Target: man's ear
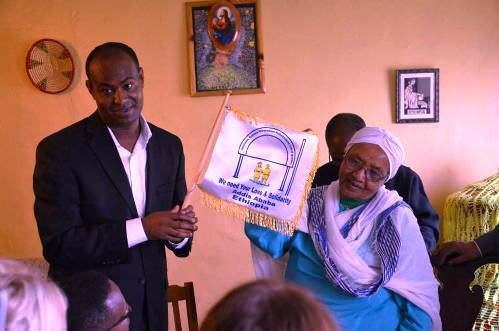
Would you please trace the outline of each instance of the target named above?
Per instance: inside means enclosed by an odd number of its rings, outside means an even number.
[[[144,84],[144,72],[142,67],[139,67],[138,71],[140,80],[141,80],[143,86]]]

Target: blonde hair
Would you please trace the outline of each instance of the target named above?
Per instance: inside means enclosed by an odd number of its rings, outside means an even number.
[[[67,302],[63,293],[56,284],[49,280],[43,279],[35,269],[24,265],[20,262],[0,258],[0,330],[41,331],[64,331],[67,329],[66,324],[66,318]]]

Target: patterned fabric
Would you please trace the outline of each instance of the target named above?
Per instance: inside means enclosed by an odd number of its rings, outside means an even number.
[[[395,271],[398,262],[400,247],[400,237],[390,217],[391,212],[398,207],[405,203],[402,201],[398,201],[380,213],[376,221],[376,224],[371,234],[370,239],[375,250],[379,256],[381,261],[381,272],[378,278],[370,285],[356,288],[352,285],[330,257],[325,217],[324,212],[324,195],[327,189],[326,185],[311,190],[309,197],[309,230],[317,250],[323,261],[328,279],[334,284],[346,292],[357,297],[365,297],[371,295],[377,291],[379,287],[387,283]],[[356,211],[340,230],[343,237],[346,238],[350,230],[357,221],[366,204]]]
[[[494,256],[499,255],[499,173],[469,185],[459,191],[452,194],[447,197],[444,208],[444,216],[442,222],[442,242],[455,241],[463,241],[475,240],[484,256]],[[475,273],[475,278],[470,286],[478,285],[482,287],[484,294],[484,300],[472,330],[489,330],[493,327],[497,327],[499,323],[499,264],[494,263],[482,266]],[[497,330],[498,328],[492,328],[492,330]]]
[[[316,250],[309,234],[298,230],[292,237],[251,224],[245,223],[245,231],[247,235],[257,247],[268,254],[269,258],[274,261],[270,256],[276,257],[289,255],[285,277],[285,280],[309,290],[328,310],[336,322],[340,330],[357,331],[378,331],[395,330],[428,331],[432,329],[432,319],[424,310],[398,294],[382,286],[375,294],[365,298],[361,298],[346,294],[343,290],[332,284],[326,275],[322,261]]]
[[[366,206],[366,204],[365,204],[355,212],[352,216],[349,221],[344,224],[340,230],[341,235],[342,233],[343,238],[346,238],[348,235],[353,226],[355,225],[358,220],[360,215],[365,208]]]
[[[382,187],[369,202],[344,239],[339,229],[350,220],[360,206],[352,209],[340,210],[339,182],[335,181],[326,188],[319,188],[308,197],[315,202],[306,205],[295,234],[291,237],[258,227],[247,224],[245,229],[248,236],[259,248],[267,253],[266,266],[290,252],[284,277],[310,290],[342,321],[343,330],[427,330],[438,331],[442,330],[439,312],[438,286],[416,219],[407,205],[401,204],[389,211],[390,207],[402,200],[397,194]],[[395,310],[387,311],[389,304],[382,297],[388,292],[399,296],[431,317],[431,329],[427,323],[420,324],[420,319],[411,314],[405,305],[390,306]],[[352,291],[367,288],[379,281],[378,290],[371,295],[362,297],[351,294],[332,280],[327,270],[330,266],[330,261],[334,261],[339,280],[343,282],[344,288],[350,287]],[[315,231],[309,217],[311,204],[319,205],[317,218],[325,222],[326,231]],[[402,319],[394,322],[399,327],[388,327],[390,317],[395,317],[399,312]],[[390,263],[382,256],[397,256],[397,260]],[[392,241],[393,245],[383,245],[382,241]],[[319,238],[326,244],[319,247]],[[379,217],[385,210],[387,215]],[[415,326],[412,322],[417,322],[419,326]],[[324,201],[316,201],[322,197]],[[367,325],[360,321],[368,321]]]

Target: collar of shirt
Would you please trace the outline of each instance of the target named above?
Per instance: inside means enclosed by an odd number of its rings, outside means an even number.
[[[141,131],[133,150],[131,152],[119,144],[119,143],[111,129],[107,127],[119,154],[120,158],[128,179],[132,192],[137,211],[139,217],[143,217],[145,212],[146,198],[146,181],[147,145],[152,135],[151,131],[144,117],[141,114],[140,121]]]
[[[146,148],[147,145],[149,141],[152,136],[152,133],[148,124],[144,116],[142,115],[141,115],[139,120],[140,122],[141,132],[132,152],[133,153],[138,148]],[[117,148],[123,148],[119,143],[111,129],[107,126],[106,126]]]

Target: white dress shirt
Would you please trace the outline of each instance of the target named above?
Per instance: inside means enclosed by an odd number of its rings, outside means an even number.
[[[111,129],[107,127],[112,138],[115,144],[125,171],[131,188],[137,212],[139,217],[134,219],[126,220],[126,231],[128,246],[129,248],[148,240],[143,227],[141,218],[144,218],[147,197],[146,192],[146,175],[147,153],[147,145],[152,135],[151,131],[144,117],[140,116],[140,122],[141,130],[132,152],[120,145]],[[176,249],[182,248],[189,238],[186,238],[179,243],[172,243]]]

